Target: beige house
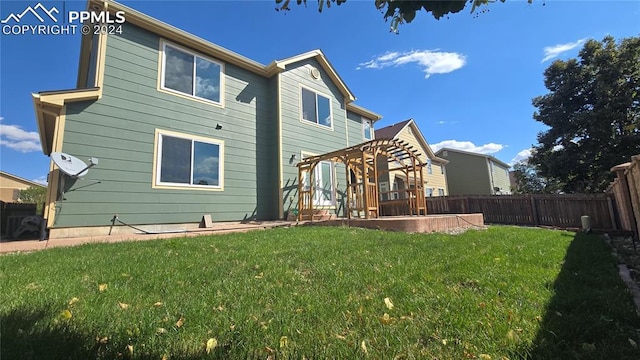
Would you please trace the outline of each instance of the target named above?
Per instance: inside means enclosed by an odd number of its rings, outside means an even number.
[[[509,175],[509,171],[510,165],[490,155],[481,154],[454,149],[446,148],[442,148],[435,153],[439,156],[445,158],[449,161],[447,168],[449,190],[451,195],[507,195],[511,194],[511,187]]]
[[[30,187],[47,187],[38,183],[28,180],[19,177],[5,172],[0,170],[0,201],[7,202],[7,203],[19,201],[18,194],[20,190],[26,189]]]
[[[416,151],[420,160],[425,164],[423,169],[424,191],[426,197],[437,196],[445,196],[449,194],[447,182],[445,166],[449,161],[436,156],[427,142],[413,119],[409,119],[380,129],[376,129],[375,134],[376,139],[391,139],[400,140],[406,143]],[[392,171],[386,172],[382,171],[382,175],[379,180],[380,188],[380,196],[381,200],[391,200],[404,198],[406,195],[403,190],[407,189],[407,179],[405,174],[401,171]],[[378,161],[379,166],[389,167],[393,167],[394,162]]]

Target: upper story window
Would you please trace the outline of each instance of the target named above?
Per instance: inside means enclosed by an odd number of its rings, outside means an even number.
[[[215,190],[223,190],[223,164],[224,142],[217,140],[158,130],[156,140],[157,151],[155,164],[156,170],[154,185],[158,186],[199,188]]]
[[[432,161],[431,159],[427,159],[427,170],[428,174],[432,174],[433,172],[432,165]]]
[[[444,166],[442,163],[440,166],[440,173],[443,174],[444,174]]]
[[[367,118],[362,118],[363,134],[364,139],[368,140],[372,140],[373,138],[373,129],[371,120],[365,119]]]
[[[167,90],[211,102],[221,105],[223,101],[222,89],[223,85],[223,64],[178,47],[164,43],[163,48],[161,84],[162,89]]]
[[[302,120],[311,122],[325,127],[332,128],[332,120],[331,103],[330,98],[310,90],[303,87],[301,90],[301,118]]]
[[[96,79],[97,75],[97,71],[99,46],[99,35],[94,33],[91,40],[91,46],[87,77],[85,87],[89,88],[97,86]]]

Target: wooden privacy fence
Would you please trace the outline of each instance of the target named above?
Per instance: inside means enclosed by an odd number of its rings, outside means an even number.
[[[538,226],[542,225],[566,228],[581,228],[581,216],[589,215],[592,229],[604,229],[608,230],[617,229],[612,197],[605,194],[591,195],[536,195],[463,196],[427,197],[427,214],[483,213],[484,221],[488,223]]]
[[[28,216],[37,215],[37,204],[27,203],[6,203],[0,200],[0,227],[2,230],[2,236],[9,236],[19,227],[22,220],[23,219]]]
[[[620,225],[623,230],[631,231],[635,234],[635,238],[638,239],[640,234],[640,154],[631,157],[631,162],[617,165],[610,170],[616,174],[616,179],[612,182],[607,190],[608,193],[615,197],[617,214],[620,221]]]

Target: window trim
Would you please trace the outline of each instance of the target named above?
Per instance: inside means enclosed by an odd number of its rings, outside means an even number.
[[[155,129],[154,149],[153,158],[153,165],[152,188],[157,189],[188,190],[221,191],[224,191],[224,141],[222,140],[172,131],[169,130]],[[185,139],[211,144],[215,144],[219,146],[219,184],[215,186],[191,184],[167,183],[160,181],[161,161],[160,163],[161,145],[160,139],[162,135]]]
[[[210,105],[212,105],[223,108],[225,103],[225,63],[207,56],[201,53],[196,52],[176,44],[163,39],[161,39],[160,42],[158,66],[159,66],[157,85],[157,90],[161,92]],[[219,102],[204,98],[191,94],[184,93],[170,88],[165,87],[165,76],[166,60],[165,49],[168,46],[188,54],[211,62],[220,66],[220,87]],[[196,69],[194,65],[194,73]]]
[[[334,131],[334,122],[333,101],[332,97],[324,93],[315,90],[309,87],[299,84],[298,90],[299,100],[299,116],[300,122],[321,128],[327,130]],[[315,94],[316,102],[316,116],[319,122],[318,113],[318,95],[321,95],[329,100],[329,109],[331,120],[331,126],[329,127],[321,124],[317,122],[310,121],[303,118],[303,109],[302,90],[304,89],[311,92]]]
[[[362,121],[362,131],[363,139],[368,140],[372,140],[375,138],[374,133],[373,125],[373,121],[364,117],[361,117]],[[367,123],[369,124],[370,136],[368,139],[366,136],[365,127],[365,123]]]

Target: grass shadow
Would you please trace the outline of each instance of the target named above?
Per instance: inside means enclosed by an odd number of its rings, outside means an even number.
[[[146,349],[142,351],[129,352],[126,339],[109,339],[103,342],[98,338],[90,335],[92,331],[81,328],[75,328],[72,322],[64,320],[62,317],[52,318],[52,314],[58,313],[53,306],[43,306],[39,308],[22,308],[14,309],[0,316],[0,359],[17,359],[26,360],[47,359],[52,360],[61,359],[76,359],[80,360],[89,359],[128,359],[155,360],[162,359],[164,355],[162,349]],[[168,358],[175,360],[191,360],[208,358],[224,359],[229,349],[225,347],[221,347],[211,354],[207,354],[203,352],[193,353],[189,351],[175,352]]]
[[[539,331],[530,347],[513,355],[514,358],[553,359],[640,359],[640,321],[629,292],[618,275],[617,260],[611,253],[611,249],[599,235],[577,233],[567,251],[561,271],[553,284],[548,285],[555,293],[541,322]]]
[[[0,358],[5,359],[17,358],[24,359],[58,359],[79,358],[86,355],[85,349],[86,339],[81,335],[63,327],[48,324],[53,308],[45,306],[38,308],[22,308],[14,309],[0,317],[1,330],[0,339]]]

